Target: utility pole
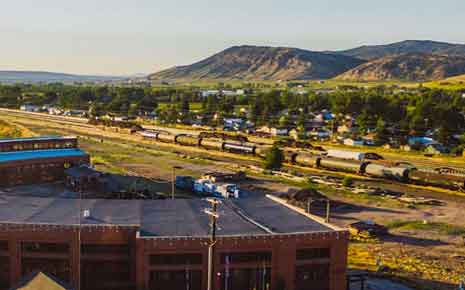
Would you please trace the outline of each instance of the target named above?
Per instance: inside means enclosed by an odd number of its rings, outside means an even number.
[[[330,221],[330,200],[328,199],[327,198],[326,214],[326,223],[329,223]]]
[[[175,174],[176,169],[182,169],[182,167],[178,166],[173,166],[172,171],[172,182],[171,199],[173,199],[174,201],[175,197],[175,188],[176,176],[176,172]]]
[[[308,198],[307,203],[307,213],[310,214],[311,214],[311,205],[313,201],[312,198]]]
[[[208,283],[207,290],[214,290],[214,253],[215,245],[217,241],[216,238],[216,234],[217,220],[219,217],[217,210],[217,205],[222,202],[216,199],[212,198],[206,200],[212,205],[211,209],[205,209],[204,212],[210,216],[211,224],[210,222],[211,232],[210,241],[208,251]]]
[[[78,231],[77,244],[78,248],[77,255],[78,253],[77,262],[77,290],[81,290],[81,230],[82,222],[81,218],[82,212],[82,188],[80,188],[79,191],[78,207],[79,207],[78,227]]]

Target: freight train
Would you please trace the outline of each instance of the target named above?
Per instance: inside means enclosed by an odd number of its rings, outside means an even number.
[[[318,168],[335,171],[351,173],[378,178],[393,180],[406,183],[434,186],[456,190],[465,190],[465,176],[461,175],[445,174],[432,171],[426,171],[418,169],[412,166],[401,164],[397,165],[386,162],[380,162],[381,156],[374,154],[367,154],[363,157],[349,153],[345,156],[336,154],[336,152],[330,152],[330,154],[314,154],[290,150],[284,152],[286,162],[304,167]],[[266,145],[258,145],[251,143],[247,143],[212,139],[183,134],[173,135],[166,132],[154,131],[141,131],[137,133],[146,139],[155,140],[159,142],[170,143],[186,146],[191,146],[200,147],[208,150],[227,151],[232,153],[258,156],[264,158],[271,147]]]

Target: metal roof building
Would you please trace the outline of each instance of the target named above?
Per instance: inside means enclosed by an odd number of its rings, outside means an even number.
[[[30,138],[4,139],[0,139],[0,174],[3,178],[0,179],[0,186],[10,186],[48,182],[64,179],[64,171],[71,167],[86,164],[90,164],[90,157],[83,151],[78,148],[77,137],[32,137]]]

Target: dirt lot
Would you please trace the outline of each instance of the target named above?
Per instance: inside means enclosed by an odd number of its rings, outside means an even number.
[[[334,176],[333,183],[309,184],[341,206],[332,207],[331,222],[345,227],[354,221],[371,220],[389,227],[390,234],[385,237],[351,243],[349,260],[351,267],[378,273],[382,269],[381,274],[406,280],[418,289],[453,289],[465,272],[465,247],[462,229],[465,228],[465,219],[462,214],[465,210],[465,197],[431,189],[411,187],[402,184],[370,179],[356,179],[354,183],[355,188],[344,188],[340,186],[342,175],[329,172],[291,168],[303,175],[303,180],[313,177],[322,179],[328,176]],[[81,128],[77,125],[10,117],[2,117],[26,127],[38,134],[68,134],[79,135],[82,148],[91,154],[93,163],[100,169],[122,175],[137,175],[152,180],[157,186],[156,191],[167,192],[171,189],[169,182],[173,166],[182,166],[176,174],[197,176],[209,171],[229,171],[260,163],[252,158],[239,158],[231,154],[226,154],[165,144],[155,144],[143,142],[125,134],[86,126]],[[239,185],[254,194],[273,193],[278,195],[295,191],[309,185],[308,181],[297,181],[279,177],[260,174],[249,171],[253,178]],[[377,187],[417,197],[433,198],[440,201],[440,205],[417,205],[388,197],[357,192],[358,188],[365,188]],[[371,289],[404,289],[385,282],[373,280]],[[313,213],[323,215],[323,209],[313,208]],[[35,193],[46,195],[49,189],[45,188]],[[66,194],[64,190],[58,190],[56,194]]]

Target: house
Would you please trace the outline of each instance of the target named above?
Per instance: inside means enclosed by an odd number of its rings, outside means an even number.
[[[310,136],[311,136],[317,139],[321,140],[325,140],[330,139],[331,135],[332,135],[330,131],[321,129],[317,130],[315,130],[310,132]]]
[[[65,112],[63,110],[57,107],[50,107],[47,109],[48,113],[48,114],[53,115],[61,115]]]
[[[341,134],[345,134],[346,133],[350,134],[357,133],[358,131],[358,126],[345,124],[337,127],[337,132]]]
[[[204,91],[202,91],[201,90],[200,95],[204,98],[211,96],[215,96],[219,94],[219,91],[217,90],[208,90]]]
[[[421,136],[416,136],[412,137],[409,137],[408,139],[408,143],[410,146],[414,146],[414,145],[422,147],[426,147],[431,144],[437,143],[435,140],[429,137]]]
[[[206,90],[201,92],[201,96],[204,98],[211,96],[223,95],[224,96],[231,96],[244,95],[246,91],[242,90],[233,91],[229,90]]]
[[[246,124],[246,122],[244,119],[238,118],[224,118],[224,129],[227,130],[235,131],[239,131],[244,128],[245,128]]]
[[[289,128],[285,127],[275,127],[263,126],[256,131],[259,133],[264,133],[269,134],[272,136],[288,136],[290,131]]]
[[[299,136],[312,137],[313,139],[322,140],[326,140],[330,139],[331,135],[331,132],[327,130],[321,128],[319,129],[312,129],[310,130],[304,129],[304,131],[300,132],[296,129],[294,129],[290,130],[289,135],[290,136],[295,139],[298,139]]]
[[[443,145],[439,143],[433,143],[435,144],[430,144],[426,146],[425,151],[424,149],[425,154],[432,155],[439,155],[446,154],[450,153],[449,149]]]
[[[362,137],[362,139],[365,145],[371,146],[375,146],[377,142],[376,139],[376,134],[372,133],[370,133]]]
[[[289,132],[289,129],[285,127],[273,127],[271,128],[269,133],[273,136],[288,136]]]
[[[40,111],[40,107],[35,105],[29,104],[23,104],[25,105],[21,105],[20,108],[21,111],[32,112],[38,112]]]
[[[349,146],[362,146],[364,145],[364,141],[362,140],[358,140],[350,138],[347,138],[343,140],[343,144]]]

